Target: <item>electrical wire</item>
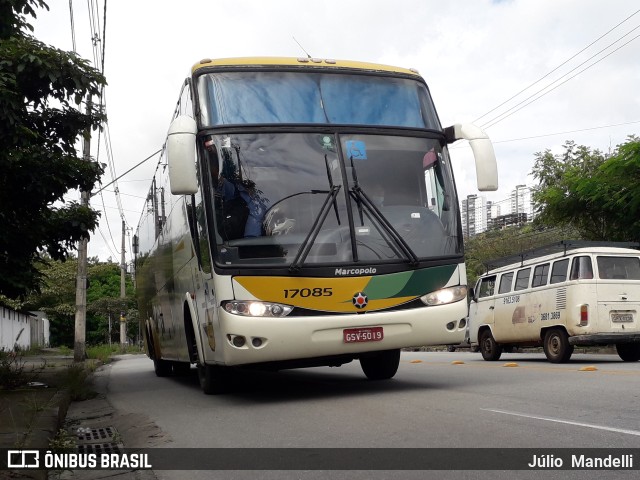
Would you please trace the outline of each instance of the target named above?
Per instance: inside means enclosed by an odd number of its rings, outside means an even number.
[[[474,120],[474,123],[485,117],[521,94],[530,88],[534,86],[582,53],[613,31],[625,23],[638,13],[640,13],[639,9],[632,14],[620,22],[605,33],[593,41],[588,45],[547,73],[503,102],[500,104]]]
[[[627,36],[632,32],[640,28],[640,24],[629,32],[616,40],[590,57],[586,60],[546,86],[531,95],[512,107],[486,122],[481,127],[486,130],[519,111],[534,102],[547,95],[562,85],[599,63],[630,43],[640,37],[639,34],[606,55],[555,86],[547,91],[544,91],[600,54]],[[543,93],[537,97],[542,91]],[[532,98],[533,100],[526,102]]]
[[[73,8],[73,1],[69,0],[70,23],[70,24],[72,40],[72,44],[73,52],[76,52],[76,48],[75,29],[74,21]]]

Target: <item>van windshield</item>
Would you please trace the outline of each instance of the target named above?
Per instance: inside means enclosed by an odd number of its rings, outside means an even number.
[[[598,256],[597,261],[599,276],[600,279],[635,280],[640,280],[640,257],[628,257],[606,256]]]

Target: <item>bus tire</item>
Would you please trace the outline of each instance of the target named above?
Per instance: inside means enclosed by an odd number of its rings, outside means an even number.
[[[502,346],[497,343],[492,335],[491,330],[487,328],[480,333],[479,345],[482,356],[485,361],[498,361],[502,353]]]
[[[209,395],[225,393],[229,390],[229,380],[230,382],[229,374],[226,367],[211,365],[199,365],[197,366],[199,382],[202,390],[205,394]]]
[[[549,362],[556,363],[566,363],[570,358],[574,349],[573,345],[569,345],[568,335],[563,329],[557,328],[553,328],[546,331],[543,343],[543,350]]]
[[[172,371],[172,363],[166,360],[157,359],[153,359],[154,365],[154,369],[156,376],[161,377],[165,377],[171,375]]]
[[[176,362],[172,362],[173,369],[173,373],[178,376],[185,376],[189,374],[190,373],[191,365],[189,362],[182,362],[174,361]]]
[[[366,376],[370,380],[384,380],[392,378],[398,370],[400,358],[400,349],[395,349],[393,350],[382,351],[371,355],[366,355],[360,358],[361,367]]]
[[[640,344],[634,343],[626,343],[622,344],[616,344],[616,349],[619,356],[623,361],[628,362],[632,362],[640,360]]]

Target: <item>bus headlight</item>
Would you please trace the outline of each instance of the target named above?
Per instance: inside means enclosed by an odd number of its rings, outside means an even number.
[[[222,304],[222,308],[229,313],[246,316],[259,317],[283,317],[289,314],[294,309],[291,306],[268,302],[252,301],[224,301]]]
[[[457,302],[467,297],[467,286],[455,286],[435,291],[421,297],[420,298],[424,304],[431,306],[447,304]]]

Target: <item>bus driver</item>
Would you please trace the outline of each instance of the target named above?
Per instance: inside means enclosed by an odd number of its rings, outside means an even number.
[[[226,178],[222,173],[221,164],[226,161],[232,162],[230,159],[220,159],[214,140],[210,136],[204,143],[210,166],[212,180],[218,184],[215,188],[216,202],[216,216],[218,223],[218,230],[225,240],[230,240],[245,237],[258,237],[263,235],[263,220],[266,209],[265,200],[259,197],[254,182],[250,180],[242,180],[240,174],[233,174],[231,179]]]

